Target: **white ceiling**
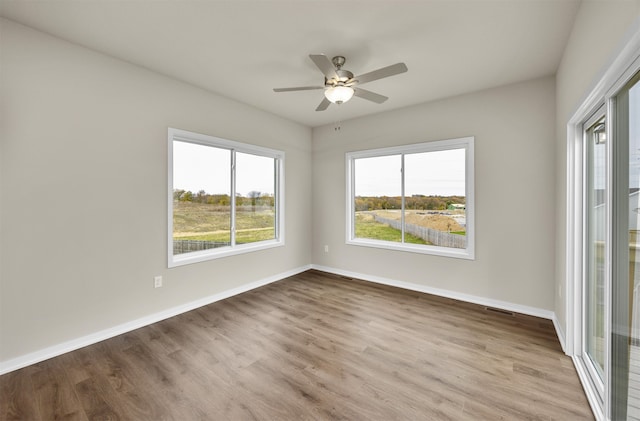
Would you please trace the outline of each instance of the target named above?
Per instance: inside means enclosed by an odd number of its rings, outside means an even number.
[[[164,1],[50,0],[44,1],[0,0],[0,15],[42,31],[144,67],[312,127],[464,93],[554,74],[560,62],[580,0],[439,0],[409,1],[405,0],[367,1],[289,0]],[[323,76],[308,57],[309,53],[346,56],[345,67],[356,75],[399,62],[406,62],[409,72],[366,84],[365,88],[391,98],[380,106],[357,97],[340,106],[332,105],[324,112],[314,111],[322,99],[322,91],[274,93],[272,88],[323,84]]]

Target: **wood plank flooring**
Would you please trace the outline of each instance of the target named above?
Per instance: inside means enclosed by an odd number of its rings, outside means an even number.
[[[0,420],[428,420],[587,420],[594,419],[570,359],[562,353],[551,321],[525,316],[504,314],[471,304],[311,271],[275,283],[5,375],[0,377]]]

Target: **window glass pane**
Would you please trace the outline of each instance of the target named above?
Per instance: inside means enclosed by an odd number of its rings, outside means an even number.
[[[465,186],[465,149],[452,149],[448,150],[418,153],[405,155],[404,169],[405,175],[405,234],[406,242],[410,242],[408,234],[418,238],[423,243],[444,247],[465,249],[466,245],[466,209]]]
[[[187,142],[173,141],[173,255],[215,248],[229,246],[231,239],[231,206],[230,202],[231,170],[231,151],[224,149]]]
[[[606,166],[606,142],[604,136],[604,117],[585,131],[586,171],[585,214],[586,220],[585,287],[584,291],[585,299],[585,350],[596,369],[597,374],[602,380],[604,367],[604,301],[606,222],[606,187],[607,183]]]
[[[275,170],[276,160],[272,158],[237,152],[236,157],[236,244],[242,244],[274,239],[276,234],[275,195]]]
[[[354,159],[354,237],[397,242],[402,242],[401,217],[402,202],[401,197],[401,155],[391,155],[387,156]]]

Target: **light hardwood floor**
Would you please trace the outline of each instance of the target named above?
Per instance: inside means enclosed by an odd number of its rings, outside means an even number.
[[[314,271],[310,271],[8,374],[0,377],[0,419],[30,420],[318,420],[589,420],[593,417],[570,359],[562,353],[551,321],[526,316],[504,314],[470,304]]]

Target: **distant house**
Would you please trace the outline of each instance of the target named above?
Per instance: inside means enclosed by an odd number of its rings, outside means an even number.
[[[464,204],[450,204],[447,209],[450,210],[466,210],[466,205]]]

